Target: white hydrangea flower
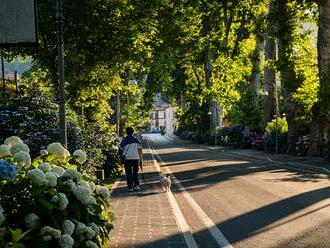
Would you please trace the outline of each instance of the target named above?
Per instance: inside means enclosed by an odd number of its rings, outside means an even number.
[[[44,241],[48,241],[52,240],[52,236],[50,235],[46,235],[42,236],[42,237]]]
[[[58,244],[60,248],[72,248],[74,245],[74,239],[68,234],[63,234],[65,235],[61,235],[58,241]]]
[[[32,184],[35,184],[40,186],[45,184],[46,183],[46,179],[45,175],[43,171],[39,169],[32,169],[27,172],[27,176],[30,180]]]
[[[41,151],[40,149],[40,155],[44,156],[49,154],[47,150],[46,149],[42,149]]]
[[[93,192],[96,188],[96,186],[94,182],[92,181],[89,182],[89,183],[91,191]]]
[[[96,200],[93,196],[89,196],[88,204],[92,205],[91,204],[97,205],[95,204],[97,204]]]
[[[65,220],[62,225],[62,229],[64,234],[72,235],[74,231],[75,227],[75,225],[72,221],[68,220]]]
[[[99,248],[99,246],[94,242],[90,240],[89,240],[85,242],[86,247],[89,248]]]
[[[61,158],[65,158],[69,156],[70,156],[69,150],[68,152],[64,147],[63,147],[61,143],[55,142],[50,144],[49,144],[47,148],[48,152],[52,154],[56,154],[57,156]]]
[[[86,227],[86,229],[85,234],[87,239],[91,239],[95,237],[96,233],[94,231],[91,227]]]
[[[75,183],[72,179],[67,179],[69,180],[61,181],[60,180],[61,184],[62,185],[63,185],[67,187],[69,191],[73,192],[75,191],[77,187]]]
[[[110,191],[108,190],[109,189],[103,186],[97,186],[96,190],[96,194],[100,195],[105,199],[106,199],[110,198]]]
[[[100,232],[100,228],[98,227],[99,226],[94,223],[89,223],[88,226],[91,227],[96,234],[97,236]]]
[[[68,169],[64,172],[63,177],[69,177],[71,179],[77,181],[75,182],[79,182],[81,180],[82,176],[80,172],[79,172],[75,169]]]
[[[62,167],[60,166],[56,166],[50,171],[58,175],[59,177],[63,175],[65,171],[66,170]]]
[[[46,172],[45,176],[46,178],[46,184],[50,187],[55,187],[57,184],[57,175],[55,173],[51,172]]]
[[[80,164],[82,164],[86,162],[87,158],[86,152],[80,149],[76,150],[73,154],[75,156],[77,156],[76,161]]]
[[[88,240],[93,238],[96,234],[94,230],[90,227],[87,227],[84,223],[80,223],[80,222],[76,224],[75,228],[75,232],[79,239],[81,240],[88,239]]]
[[[29,153],[23,151],[19,151],[21,152],[17,152],[14,156],[14,159],[19,165],[24,166],[30,166],[31,164],[31,158]]]
[[[5,144],[1,145],[0,146],[0,158],[8,156],[11,156],[12,155],[10,151],[10,147],[7,145],[3,145]]]
[[[66,209],[67,205],[68,207],[69,201],[64,193],[60,193],[52,197],[51,202],[55,203],[56,205],[57,203],[57,208],[62,211],[62,210]]]
[[[8,138],[4,141],[4,144],[10,147],[18,143],[23,143],[23,142],[19,137],[15,136],[12,136]]]
[[[87,188],[90,192],[91,194],[92,191],[90,187],[90,184],[88,182],[84,181],[80,181],[78,184],[78,186],[81,186]]]
[[[64,149],[64,157],[69,157],[71,155],[69,151],[66,149]]]
[[[88,204],[90,200],[90,196],[91,192],[90,189],[89,189],[84,186],[80,186],[82,185],[78,186],[77,186],[75,190],[73,192],[74,195],[82,204],[86,205]]]
[[[24,221],[27,227],[31,229],[35,229],[38,226],[39,222],[39,218],[36,214],[32,213],[31,213],[26,216],[25,215]]]
[[[46,172],[50,172],[52,168],[50,164],[48,163],[41,163],[38,167],[39,169],[46,173]]]
[[[13,155],[21,151],[23,151],[27,153],[30,153],[30,150],[28,146],[24,143],[17,143],[13,145],[12,145],[10,149],[11,154],[13,154]]]
[[[59,239],[61,235],[61,230],[56,229],[49,226],[45,226],[40,229],[40,233],[43,238],[43,240],[48,241],[54,239]]]
[[[0,206],[0,226],[5,222],[5,218],[4,211],[1,205]]]

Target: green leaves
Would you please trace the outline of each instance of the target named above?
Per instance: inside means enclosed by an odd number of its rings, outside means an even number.
[[[25,245],[21,243],[18,242],[27,235],[31,230],[29,230],[23,233],[21,229],[14,229],[14,230],[10,228],[9,227],[10,233],[11,231],[13,245],[11,246],[14,248],[25,248]]]

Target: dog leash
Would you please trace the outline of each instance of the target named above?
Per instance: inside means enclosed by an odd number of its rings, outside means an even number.
[[[143,166],[140,166],[141,170],[141,175],[144,182],[146,183],[146,180],[143,169]]]

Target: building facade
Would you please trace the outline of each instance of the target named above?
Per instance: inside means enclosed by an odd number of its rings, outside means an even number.
[[[154,107],[150,117],[151,130],[149,131],[156,132],[160,132],[164,131],[165,133],[170,134],[174,133],[177,127],[177,123],[175,118],[175,114],[177,107],[169,106],[169,104],[162,98],[161,94],[156,94],[154,101]]]

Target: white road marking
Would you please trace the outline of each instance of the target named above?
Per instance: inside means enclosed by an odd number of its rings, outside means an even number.
[[[314,169],[323,170],[325,173],[330,174],[330,170],[327,169],[319,166],[314,166],[301,163],[291,162],[276,161],[269,157],[265,157],[265,159],[259,158],[259,159],[248,156],[245,155],[247,154],[242,154],[244,153],[230,151],[229,153],[234,154],[241,157],[246,159],[247,158],[251,160],[260,161],[265,161],[265,160],[273,163],[274,164],[280,164],[282,167],[294,169],[306,172],[310,172],[319,173],[315,171],[312,170]],[[306,168],[297,167],[296,165],[302,166]]]
[[[280,164],[284,167],[289,168],[291,168],[307,172],[312,172],[310,171],[314,169],[323,170],[326,174],[330,174],[330,170],[326,168],[324,168],[320,166],[314,166],[302,163],[290,162],[283,162],[274,160],[269,157],[266,157],[267,160],[273,163]],[[248,156],[245,154],[238,152],[230,151],[226,154],[229,155],[228,153],[238,155],[246,159],[247,156],[250,160],[262,161],[264,160],[262,158],[258,158],[258,159]],[[218,150],[209,149],[206,147],[204,147],[189,143],[190,142],[184,142],[193,146],[196,146],[200,148],[212,151],[216,151]],[[166,139],[170,141],[172,141],[176,139],[172,136],[166,136]],[[295,165],[303,166],[307,168],[307,169],[296,167]],[[317,159],[313,160],[316,161],[321,161],[323,160]],[[287,164],[291,165],[293,166],[288,166]]]
[[[172,174],[171,177],[173,178],[173,182],[182,193],[182,194],[190,205],[206,228],[207,228],[218,245],[223,248],[233,248],[233,247],[226,238],[221,231],[217,228],[215,224],[207,215],[199,205],[190,195],[181,184],[175,177],[171,172],[171,171],[166,165],[166,164],[157,153],[156,153],[153,149],[151,154],[152,154],[154,161],[156,161],[154,158],[154,152],[161,164],[168,172]],[[152,149],[149,142],[148,143],[151,150]],[[172,193],[170,194],[174,197]],[[160,166],[157,163],[158,167]]]
[[[172,210],[178,225],[179,229],[183,236],[185,241],[188,248],[198,248],[197,244],[190,230],[189,226],[184,217],[175,198],[172,193],[172,192],[168,191],[167,194],[168,199],[172,207]],[[156,159],[155,160],[155,156],[148,139],[147,140],[147,141],[152,158],[156,167],[156,170],[160,172],[161,170],[159,165]]]

